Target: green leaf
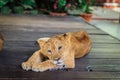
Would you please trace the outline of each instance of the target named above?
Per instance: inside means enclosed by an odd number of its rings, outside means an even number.
[[[82,11],[85,12],[88,10],[88,4],[84,4],[86,5],[82,6]]]
[[[58,0],[58,5],[57,12],[61,12],[64,11],[64,8],[66,4],[66,0]]]
[[[95,0],[91,0],[92,4]]]
[[[38,10],[32,10],[31,9],[30,14],[34,15],[38,14]]]
[[[59,0],[59,5],[63,7],[64,6],[66,5],[66,0]]]
[[[11,9],[7,6],[5,6],[1,8],[1,13],[3,14],[7,14],[11,13]]]
[[[11,0],[0,0],[0,8],[1,8]]]
[[[26,9],[33,9],[33,7],[29,5],[25,5],[24,3],[23,7]]]
[[[31,6],[32,7],[36,7],[36,5],[35,0],[24,0],[22,3],[25,5]]]
[[[24,12],[24,11],[23,7],[19,6],[15,7],[14,8],[14,13],[21,14],[25,13]]]
[[[78,0],[79,3],[82,3],[82,0]]]

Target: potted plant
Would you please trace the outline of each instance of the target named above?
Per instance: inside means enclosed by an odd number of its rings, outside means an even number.
[[[52,11],[48,13],[51,15],[54,16],[65,16],[66,15],[65,8],[66,4],[66,0],[54,0],[53,2]]]
[[[80,8],[79,10],[78,8],[78,4],[79,6],[78,1],[79,0],[75,1],[77,0],[69,0],[69,2],[67,2],[65,9],[67,12],[67,14],[76,16],[80,14],[81,12]]]
[[[92,9],[90,9],[90,7],[94,1],[95,0],[79,0],[79,5],[80,9],[83,13],[79,15],[87,21],[90,22],[92,18]]]

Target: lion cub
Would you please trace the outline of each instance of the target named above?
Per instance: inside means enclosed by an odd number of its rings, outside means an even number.
[[[75,58],[80,58],[87,54],[90,51],[92,43],[90,38],[86,32],[84,31],[79,31],[77,32],[72,33],[70,32],[65,34],[61,34],[59,35],[53,36],[50,38],[42,38],[38,39],[38,41],[36,42],[38,42],[40,46],[40,50],[39,50],[34,53],[33,54],[28,60],[28,61],[22,63],[22,68],[25,70],[30,70],[38,72],[40,71],[41,72],[48,70],[56,69],[73,68],[75,67]],[[46,60],[44,59],[47,58]]]
[[[0,50],[1,52],[3,48],[4,40],[2,34],[0,34]]]

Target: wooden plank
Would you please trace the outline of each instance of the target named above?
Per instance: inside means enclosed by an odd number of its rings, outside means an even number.
[[[100,59],[104,58],[109,59],[119,59],[120,57],[120,52],[91,52],[86,56],[84,56],[90,59],[93,58]]]
[[[5,32],[3,34],[6,41],[35,41],[40,38],[45,37],[50,37],[56,34],[52,33],[31,33],[31,34],[27,32],[25,33],[20,32],[22,33],[16,33],[18,32],[14,33],[16,32],[13,33]],[[90,35],[91,38],[93,43],[120,43],[120,41],[117,40],[107,35]]]
[[[29,42],[24,41],[26,42],[20,41],[18,42],[10,42],[12,43],[7,42],[5,43],[5,47],[8,49],[12,47],[17,50],[17,47],[19,50],[19,48],[23,49],[21,48],[27,49],[28,49],[28,50],[33,48],[34,49],[39,47],[40,46],[34,43],[36,42],[32,42],[34,41],[27,43]],[[104,53],[109,54],[107,53],[114,54],[119,53],[120,51],[119,47],[92,47],[91,53],[93,53],[106,54]],[[30,48],[27,48],[28,47]]]
[[[111,37],[112,36],[106,35],[90,35],[91,38],[93,43],[111,43],[109,44],[115,43],[113,44],[117,43],[120,43],[120,41]]]
[[[60,16],[56,16],[42,15],[34,15],[36,16],[32,15],[18,15],[12,14],[14,15],[0,15],[0,18],[2,18],[2,20],[0,20],[1,22],[5,20],[10,21],[8,20],[13,19],[17,21],[17,20],[21,20],[20,21],[24,19],[24,22],[26,20],[30,21],[28,20],[32,21],[30,20],[36,20],[45,21],[43,20],[47,21],[51,21],[49,20],[54,21],[66,21],[77,22],[75,21],[80,22],[83,22],[84,24],[84,22],[80,17],[79,20],[82,20],[80,21],[77,20],[78,18],[76,16],[76,20],[75,19],[75,17],[71,16],[67,16],[61,17],[63,16],[58,17]]]
[[[109,58],[107,59],[112,58],[120,58],[120,54],[118,53],[120,53],[118,49],[120,48],[116,49],[118,51],[116,51],[113,49],[112,48],[110,52],[109,49],[103,49],[102,51],[102,49],[98,51],[96,50],[91,50],[90,52],[86,57],[90,59],[93,58]],[[25,55],[26,50],[27,51],[30,51],[31,54],[35,51],[39,49],[39,46],[34,46],[36,45],[32,46],[26,45],[24,47],[24,44],[19,45],[15,44],[18,46],[11,45],[6,47],[5,45],[4,49],[5,53],[4,51],[5,54],[7,50],[8,52],[6,53],[12,53],[10,54],[14,53],[10,51],[16,51],[16,53],[18,53],[22,50]],[[22,47],[21,48],[21,46],[22,46]],[[113,50],[113,51],[112,52],[112,50]],[[25,51],[25,52],[24,53],[24,51]],[[32,52],[31,53],[31,51],[32,51]]]
[[[93,56],[94,57],[90,58],[89,57],[90,54],[89,54],[84,57],[80,59],[76,59],[76,68],[71,71],[86,71],[86,67],[90,65],[92,69],[96,72],[97,71],[111,71],[109,72],[113,71],[116,72],[120,71],[119,65],[120,63],[120,58],[115,58],[111,59],[113,58],[102,57],[98,58]],[[3,57],[1,58],[0,59],[0,70],[7,70],[5,69],[9,70],[13,70],[17,71],[15,70],[20,70],[20,71],[22,70],[20,64],[21,66],[21,63],[25,61],[31,56],[34,51],[37,51],[34,49],[29,49],[27,50],[23,48],[25,47],[21,48],[18,47],[17,49],[13,48],[5,49],[4,50],[0,55],[0,57]],[[109,54],[106,56],[110,56]],[[99,56],[99,55],[100,54],[96,55]],[[27,48],[29,48],[28,46]]]
[[[17,36],[16,38],[21,38],[23,40],[27,37],[31,38],[33,39],[28,39],[30,40],[34,39],[33,40],[37,39],[41,37],[46,37],[44,36],[48,37],[59,34],[67,32],[69,32],[69,29],[68,31],[66,30],[63,31],[63,28],[62,30],[60,29],[54,30],[54,32],[48,30],[44,31],[41,30],[40,32],[37,32],[33,30],[34,31],[16,31],[18,30],[14,31],[9,31],[9,28],[7,32],[7,29],[6,31],[2,31],[3,35],[4,35],[5,39],[12,39],[10,38],[15,39],[14,37]],[[90,35],[93,40],[100,42],[110,42],[107,40],[111,40],[111,42],[115,43],[113,42],[118,42],[120,41],[113,39],[115,38],[111,38],[111,37],[107,35],[108,36],[104,35],[98,35],[94,33],[90,33],[93,35]],[[75,30],[71,31],[74,32],[74,31]],[[77,31],[76,29],[75,31]],[[99,40],[96,40],[97,39]]]
[[[86,56],[87,58],[91,59],[91,58],[108,58],[108,59],[111,58],[112,59],[112,58],[120,58],[120,53],[119,50],[118,50],[114,52],[114,50],[113,51],[111,50],[111,52],[108,49],[104,49],[104,51],[102,50],[101,51],[95,51],[95,50],[90,51],[90,53]],[[32,54],[33,52],[39,49],[39,46],[33,46],[32,47],[28,45],[25,46],[23,45],[23,47],[20,47],[19,45],[16,44],[17,46],[13,46],[11,45],[11,46],[8,46],[7,47],[5,45],[4,50],[5,52],[4,53],[6,53],[6,51],[9,51],[7,53],[11,53],[11,54],[13,53],[12,51],[16,51],[16,53],[19,53],[22,49],[23,53],[25,54],[26,51],[31,51],[29,52],[30,53]],[[17,47],[18,46],[18,47]],[[25,51],[25,52],[24,52]]]
[[[86,67],[90,66],[91,71],[89,72],[111,72],[109,73],[114,72],[120,72],[120,69],[117,67],[120,67],[120,66],[116,64],[117,65],[103,65],[105,64],[101,65],[93,65],[88,64],[84,65],[86,64],[79,66],[78,65],[75,67],[79,67],[69,71],[78,72],[78,71],[83,72],[83,71],[87,72],[87,71]]]
[[[99,58],[93,59],[84,58],[80,59],[76,59],[76,69],[75,67],[74,71],[87,71],[86,67],[87,69],[88,65],[92,71],[90,72],[120,72],[120,67],[119,69],[120,65],[119,67],[120,62],[119,64],[120,59],[97,59]]]
[[[46,28],[42,27],[44,28],[40,27],[36,27],[34,28],[30,26],[28,27],[23,26],[25,27],[21,26],[20,26],[16,28],[16,26],[10,26],[12,27],[6,26],[8,27],[4,26],[0,26],[0,30],[1,32],[5,32],[9,30],[11,32],[15,31],[16,33],[16,31],[21,32],[41,32],[46,33],[44,32],[49,33],[51,32],[52,33],[58,34],[57,33],[61,34],[62,32],[62,34],[68,32],[75,32],[80,30],[84,30],[90,34],[99,34],[103,35],[108,34],[102,31],[97,29],[93,29],[81,28],[72,28],[72,29],[68,27],[69,28],[61,28],[63,27],[59,28]]]
[[[91,59],[84,57],[85,58],[77,59],[76,60],[76,66],[87,65],[92,65],[90,66],[94,65],[98,65],[103,66],[104,65],[109,66],[113,65],[120,66],[117,64],[120,64],[120,59],[108,59],[104,58],[100,59],[99,58],[97,59],[98,58]],[[119,66],[118,69],[120,70]],[[78,68],[77,66],[76,68]],[[113,68],[114,70],[114,67]]]
[[[120,49],[116,48],[110,48],[112,49],[106,48],[108,49],[104,48],[92,48],[91,52],[102,52],[100,53],[105,52],[111,52],[115,54],[115,53],[119,53],[120,51]]]
[[[4,46],[7,47],[11,47],[12,46],[17,47],[15,46],[19,47],[29,47],[27,46],[31,47],[35,47],[39,45],[36,44],[36,41],[5,41],[5,42]],[[109,49],[115,49],[113,48],[119,49],[120,48],[120,44],[114,44],[110,43],[112,44],[108,43],[103,43],[105,44],[97,43],[93,43],[92,46],[92,48],[99,48],[104,49],[102,48]],[[18,46],[18,45],[19,45],[20,46]]]
[[[68,80],[78,79],[76,80],[83,79],[87,79],[85,78],[89,79],[87,78],[94,79],[100,79],[104,78],[105,79],[109,78],[114,79],[120,79],[119,72],[118,73],[116,72],[117,73],[113,72],[109,73],[110,72],[68,72],[70,73],[61,71],[52,72],[48,72],[38,73],[27,71],[29,72],[21,71],[10,71],[6,72],[2,71],[0,73],[1,74],[0,77],[3,78],[14,78],[12,79],[17,78],[30,78],[28,79],[33,78],[41,79],[44,80],[42,79],[46,80],[50,79],[51,80],[57,79],[58,80],[62,80],[60,79],[65,80],[65,79]],[[49,75],[50,74],[52,75]]]
[[[35,42],[37,41],[5,41],[4,47],[8,47],[6,48],[12,47],[16,47],[14,48],[21,47],[28,47],[35,48],[40,46]],[[18,45],[19,45],[19,46],[18,47]]]
[[[65,27],[70,28],[87,28],[94,29],[94,27],[89,27],[87,23],[86,25],[85,23],[82,19],[81,22],[78,22],[78,20],[75,20],[74,17],[68,17],[64,18],[63,16],[63,18],[57,17],[52,17],[50,18],[49,16],[45,17],[39,16],[41,17],[32,16],[34,17],[21,17],[21,18],[17,16],[12,17],[14,16],[6,16],[8,17],[4,16],[0,16],[1,19],[0,22],[1,25],[4,25],[17,26],[15,27],[20,26],[29,26],[27,27],[31,26],[36,27],[40,27],[38,26],[49,28],[47,27],[53,28],[57,27],[62,28],[60,27],[67,28]]]
[[[119,47],[120,45],[118,44],[94,44],[93,42],[92,50],[90,51],[90,55],[89,53],[87,57],[90,58],[120,58],[119,51],[120,53]],[[9,41],[5,42],[4,50],[9,50],[18,51],[19,52],[21,50],[27,51],[31,50],[35,50],[34,51],[39,49],[39,47],[36,43],[35,45],[35,41]]]
[[[109,44],[106,43],[102,44],[96,43],[91,45],[93,46],[91,47],[96,48],[120,48],[120,44],[111,44],[113,43]]]

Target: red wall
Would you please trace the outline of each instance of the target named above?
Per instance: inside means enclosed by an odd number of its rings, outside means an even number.
[[[120,0],[116,0],[117,3],[120,3]]]

